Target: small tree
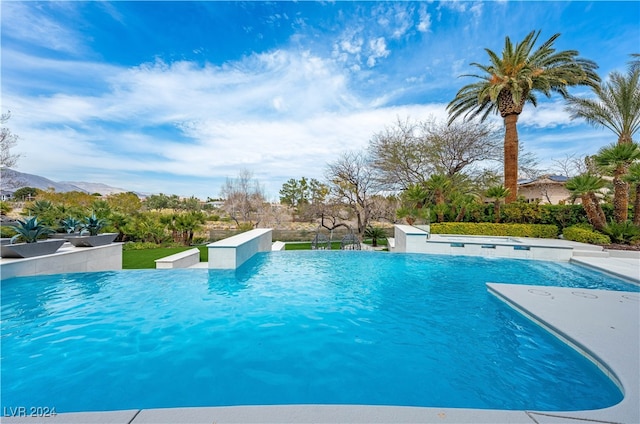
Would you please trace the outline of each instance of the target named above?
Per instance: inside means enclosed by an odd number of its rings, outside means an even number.
[[[634,162],[640,160],[640,147],[635,143],[623,143],[621,144],[616,144],[600,149],[598,153],[595,157],[596,164],[613,175],[614,195],[614,215],[616,222],[621,223],[626,222],[628,215],[628,185],[624,178],[627,173],[629,166]]]
[[[435,204],[435,209],[438,222],[444,222],[444,214],[447,209],[446,199],[452,187],[452,181],[447,175],[441,174],[434,174],[425,182],[425,186],[430,192]]]
[[[380,227],[376,227],[370,226],[365,230],[364,236],[372,240],[372,246],[377,248],[378,244],[378,239],[382,239],[386,237],[386,233],[384,229]]]
[[[494,186],[488,189],[486,192],[487,197],[494,199],[494,219],[496,223],[500,223],[501,217],[501,213],[500,209],[501,203],[504,199],[508,197],[509,193],[508,189],[501,185],[497,185],[499,186]]]
[[[293,210],[295,214],[302,218],[308,216],[307,210],[310,205],[323,202],[329,192],[329,188],[314,178],[308,179],[304,176],[300,180],[290,179],[284,183],[280,191],[280,202],[285,205],[290,206]]]
[[[10,110],[8,112],[0,115],[0,123],[2,126],[0,129],[0,168],[11,168],[16,164],[21,155],[11,153],[11,149],[17,145],[19,137],[11,132],[9,128],[4,125],[10,119],[11,115]]]
[[[582,174],[568,180],[565,186],[571,192],[573,196],[581,197],[581,201],[589,222],[597,231],[602,231],[606,223],[606,219],[598,198],[595,193],[604,187],[605,183],[601,177],[591,174]]]
[[[37,188],[31,187],[23,187],[16,190],[13,195],[13,199],[17,200],[18,201],[22,201],[31,200],[36,197],[39,191]]]
[[[624,177],[625,181],[633,186],[635,194],[634,195],[633,222],[635,225],[640,226],[640,163],[635,163],[628,168],[628,174]]]
[[[242,224],[248,224],[254,228],[260,223],[262,210],[266,201],[262,188],[257,180],[253,179],[253,174],[247,170],[242,170],[236,179],[227,179],[221,190],[221,195],[225,200],[223,208],[236,223],[239,227]]]
[[[357,221],[357,229],[359,237],[362,238],[364,231],[369,224],[373,207],[372,198],[378,191],[378,186],[374,176],[372,164],[367,156],[361,152],[349,152],[343,154],[338,160],[328,165],[326,172],[326,176],[330,183],[331,192],[335,199],[349,208],[355,216]]]

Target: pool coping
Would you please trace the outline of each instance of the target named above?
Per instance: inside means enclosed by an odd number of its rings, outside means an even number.
[[[3,417],[3,423],[97,423],[132,424],[167,423],[395,423],[541,423],[563,422],[640,423],[640,320],[632,317],[640,318],[640,294],[633,292],[625,292],[540,286],[486,283],[489,292],[565,341],[592,360],[622,387],[624,395],[622,402],[610,407],[596,410],[556,412],[522,410],[518,411],[451,408],[350,405],[288,405],[176,408],[67,413],[49,417]]]

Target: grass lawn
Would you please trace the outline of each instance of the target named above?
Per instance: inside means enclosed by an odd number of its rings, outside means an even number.
[[[155,260],[164,257],[187,250],[194,248],[192,247],[174,247],[170,248],[160,248],[136,250],[127,250],[123,251],[123,269],[155,269]],[[204,246],[198,246],[200,253],[200,262],[208,262],[208,249]]]
[[[123,250],[123,269],[155,269],[155,260],[164,257],[187,250],[194,248],[192,247],[172,247],[168,248],[159,248],[135,250]],[[290,242],[285,244],[285,250],[311,250],[311,242]],[[200,253],[200,262],[208,262],[208,250],[206,246],[198,246]],[[333,241],[331,250],[340,250],[341,241]],[[377,244],[382,246],[386,245],[386,239],[379,239]],[[370,239],[365,242],[370,245]]]
[[[311,250],[311,242],[287,242],[285,246],[285,250]],[[340,250],[341,245],[341,241],[333,241],[331,245],[331,250]],[[383,239],[378,239],[378,246],[387,246],[387,239],[385,238]],[[371,240],[365,240],[364,243],[370,245],[371,245]]]
[[[290,243],[292,242],[287,242],[285,246],[285,250],[311,250],[311,242],[298,242]],[[331,249],[338,250],[340,250],[340,245],[341,245],[340,241],[335,242],[334,240],[331,245]]]

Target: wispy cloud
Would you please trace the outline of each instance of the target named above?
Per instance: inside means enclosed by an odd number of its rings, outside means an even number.
[[[12,123],[25,142],[21,147],[29,161],[50,164],[40,167],[53,169],[71,159],[75,168],[101,168],[119,172],[135,169],[141,172],[157,172],[196,177],[204,175],[219,179],[235,175],[242,167],[265,172],[272,181],[271,192],[277,191],[277,177],[306,175],[321,178],[324,165],[346,149],[365,148],[370,138],[396,116],[444,114],[444,105],[395,107],[371,106],[372,100],[356,96],[349,87],[349,73],[330,59],[323,59],[311,54],[278,50],[248,57],[239,62],[216,66],[183,61],[169,64],[159,61],[130,68],[111,68],[111,75],[105,77],[105,92],[99,95],[54,94],[47,96],[8,96],[8,103],[13,105],[14,119]],[[40,140],[46,140],[48,150],[41,149]],[[380,56],[385,52],[383,44],[377,47]]]
[[[431,27],[431,15],[432,14],[428,13],[426,5],[422,4],[419,10],[419,22],[417,26],[418,31],[423,32],[428,32]]]
[[[71,2],[45,2],[33,7],[27,3],[10,1],[2,3],[2,13],[3,37],[7,37],[47,49],[59,52],[77,54],[86,51],[83,37],[73,28],[62,24],[59,20],[52,18],[50,13],[52,10],[57,12],[71,15],[75,15],[75,5]]]

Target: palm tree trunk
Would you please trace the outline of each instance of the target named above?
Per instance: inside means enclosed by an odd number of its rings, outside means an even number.
[[[462,205],[454,221],[455,222],[461,222],[465,215],[466,211],[466,206]]]
[[[505,132],[504,151],[504,187],[510,191],[504,203],[510,203],[516,200],[517,196],[518,164],[518,139],[517,126],[518,114],[511,114],[504,117]]]
[[[500,223],[501,219],[500,214],[501,213],[500,206],[500,199],[497,199],[494,203],[494,212],[495,216],[494,219],[495,223]]]
[[[444,220],[444,211],[442,206],[439,205],[445,205],[445,199],[443,191],[437,190],[435,194],[436,194],[436,197],[435,202],[438,207],[436,213],[437,211],[437,221],[439,222],[443,222]]]
[[[605,227],[606,221],[604,214],[597,198],[594,193],[590,192],[582,196],[582,204],[587,216],[589,222],[596,230],[600,231]]]
[[[622,223],[628,220],[628,184],[621,178],[626,172],[626,167],[623,165],[619,165],[615,171],[613,182],[614,186],[614,217],[617,223]]]
[[[640,183],[637,183],[636,186],[635,194],[634,209],[634,216],[633,223],[636,225],[640,226]]]
[[[622,144],[631,143],[633,142],[631,135],[625,132],[622,132],[624,133],[620,134],[618,140],[618,144]]]

